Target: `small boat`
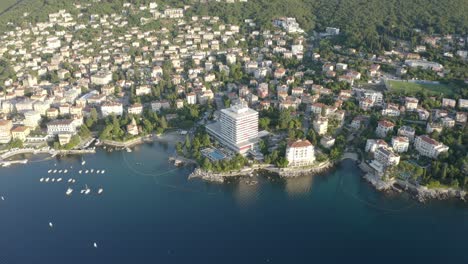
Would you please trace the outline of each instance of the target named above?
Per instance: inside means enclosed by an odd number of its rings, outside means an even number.
[[[69,172],[68,171],[66,168],[64,171],[65,174]]]
[[[72,194],[71,193],[73,192],[73,189],[69,188],[68,188],[66,192],[66,196],[67,194],[68,196]]]
[[[43,182],[44,180],[44,178],[40,178],[40,182]]]
[[[53,170],[53,173],[56,173],[57,171],[58,170]]]
[[[89,188],[85,190],[85,193],[86,195],[90,193],[91,190]]]
[[[46,177],[45,182],[49,182],[49,178],[47,178]]]
[[[52,171],[53,170],[48,170],[48,173],[51,173]]]
[[[86,174],[90,171],[86,170],[85,173]]]
[[[75,183],[76,181],[74,178],[72,182]]]
[[[129,148],[126,148],[126,151],[129,153],[133,151]]]
[[[103,190],[103,188],[99,188],[98,193],[98,194],[102,194]]]
[[[82,194],[86,191],[84,189],[79,192]]]
[[[90,173],[93,173],[94,171],[94,169],[92,169],[91,168]]]
[[[55,182],[55,178],[53,178],[52,177],[51,182]]]
[[[3,195],[2,197],[1,195],[1,200],[4,201],[5,200]]]
[[[81,171],[80,169],[79,174],[82,174],[82,170]]]
[[[53,223],[51,222],[49,222],[49,226],[52,228],[53,227]]]
[[[96,242],[93,243],[94,248],[97,248],[98,247]]]
[[[81,164],[81,165],[85,165],[86,163],[86,161],[84,159]]]
[[[68,181],[68,183],[71,183],[72,181],[71,177]]]
[[[62,170],[59,170],[58,173],[62,173]]]
[[[58,178],[57,181],[57,182],[61,182],[62,180],[62,178]]]
[[[103,170],[102,169],[101,174],[104,174],[105,172],[105,170]]]
[[[99,174],[100,172],[100,170],[97,170],[96,173]]]

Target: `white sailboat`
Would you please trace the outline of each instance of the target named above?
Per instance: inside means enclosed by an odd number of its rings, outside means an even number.
[[[71,183],[72,181],[71,177],[68,181],[68,183]]]
[[[43,182],[44,180],[44,178],[40,178],[40,182]]]
[[[52,177],[51,182],[55,182],[55,178],[53,178]]]
[[[103,170],[102,169],[101,174],[104,174],[105,172],[105,170]]]
[[[69,172],[68,171],[66,168],[64,171],[65,174]]]
[[[68,188],[66,192],[66,196],[67,194],[68,196],[72,194],[71,193],[73,192],[73,189],[69,188]]]
[[[45,182],[49,182],[49,178],[47,178],[46,177]]]
[[[49,227],[52,228],[53,228],[53,223],[51,222],[49,222]]]
[[[91,189],[86,185],[85,193],[86,195],[90,193]]]
[[[62,178],[58,178],[57,181],[57,182],[61,182],[62,180]]]
[[[82,170],[79,170],[79,174],[82,174]]]
[[[93,173],[94,171],[94,169],[92,169],[91,168],[90,173]]]
[[[85,173],[86,174],[90,171],[86,170]]]
[[[93,243],[94,248],[97,248],[98,247],[96,242]]]
[[[97,170],[96,173],[99,174],[100,172],[100,170]]]
[[[1,196],[1,200],[4,201],[5,200],[4,196]]]
[[[54,175],[57,171],[56,168],[55,170],[53,170]]]
[[[59,170],[58,173],[62,173],[62,170]]]
[[[98,193],[98,194],[102,194],[103,192],[103,188],[99,188]]]
[[[51,168],[49,171],[48,169],[48,173],[51,173],[52,172]]]

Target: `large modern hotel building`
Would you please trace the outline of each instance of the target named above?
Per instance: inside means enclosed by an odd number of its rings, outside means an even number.
[[[232,106],[229,108],[221,110],[219,121],[215,123],[206,126],[208,133],[217,139],[222,144],[234,151],[243,154],[247,152],[254,147],[255,144],[258,143],[258,112],[249,108],[245,103],[241,103]]]

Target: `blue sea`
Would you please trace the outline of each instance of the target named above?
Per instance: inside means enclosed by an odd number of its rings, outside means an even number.
[[[174,150],[172,143],[154,143],[135,147],[133,152],[99,150],[96,154],[55,159],[39,156],[32,157],[29,164],[0,169],[0,195],[4,197],[0,202],[0,264],[29,263],[302,263],[468,263],[468,204],[458,201],[432,201],[425,204],[418,203],[406,194],[385,194],[376,191],[361,178],[362,174],[353,161],[344,161],[334,170],[326,174],[287,180],[265,175],[257,176],[258,184],[250,185],[241,179],[222,184],[216,184],[186,179],[193,168],[176,168],[168,162],[168,157]],[[39,182],[43,177],[64,178],[61,183]],[[106,170],[105,174],[79,174],[78,170]],[[50,169],[68,169],[68,174],[47,174]],[[92,190],[87,196],[79,193],[86,185]],[[68,187],[75,189],[71,196],[64,195]],[[75,184],[66,183],[69,178],[77,179]],[[96,192],[100,186],[105,190],[100,196]],[[87,162],[81,166],[82,158]]]

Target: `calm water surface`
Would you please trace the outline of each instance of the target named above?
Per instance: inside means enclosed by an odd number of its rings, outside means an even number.
[[[456,201],[432,202],[421,205],[405,195],[387,195],[379,193],[361,179],[361,173],[352,161],[345,161],[334,171],[325,175],[288,180],[259,177],[259,184],[252,186],[242,180],[223,185],[206,183],[198,180],[186,180],[191,168],[175,168],[166,161],[173,148],[171,144],[156,143],[137,147],[132,153],[99,151],[94,155],[85,156],[86,164],[82,167],[80,157],[44,160],[44,157],[35,157],[29,165],[0,168],[0,194],[6,199],[0,202],[0,263],[248,263],[468,263],[468,205]],[[80,169],[105,169],[107,174],[77,174]],[[63,177],[62,183],[40,183],[40,177]],[[47,174],[48,169],[69,169],[68,175]],[[93,190],[88,196],[78,193],[86,184]],[[75,190],[69,198],[64,194],[69,185]],[[95,191],[101,186],[105,192],[99,196]],[[77,180],[75,184],[66,183],[71,176]],[[50,228],[48,222],[53,222],[54,227]],[[99,248],[92,247],[95,241]]]

